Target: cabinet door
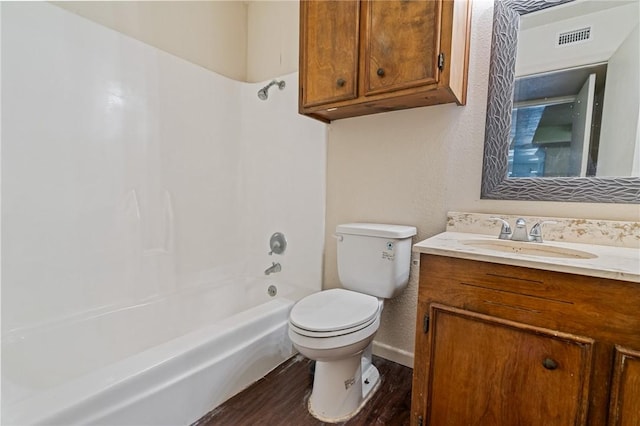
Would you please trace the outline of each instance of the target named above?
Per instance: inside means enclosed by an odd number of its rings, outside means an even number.
[[[609,425],[614,426],[640,426],[640,351],[635,351],[617,346],[611,394],[611,400],[609,420]]]
[[[368,95],[436,83],[438,76],[437,58],[440,51],[440,23],[442,0],[383,0],[365,1],[364,16],[366,20],[363,58],[364,72],[364,94]]]
[[[301,25],[300,62],[302,107],[307,107],[352,99],[357,96],[357,86],[360,6],[358,1],[353,0],[343,1],[307,0],[301,2]]]
[[[433,304],[430,310],[431,326],[429,342],[430,352],[428,371],[429,381],[426,418],[429,425],[581,425],[586,423],[593,343],[590,339],[557,332],[450,307]]]

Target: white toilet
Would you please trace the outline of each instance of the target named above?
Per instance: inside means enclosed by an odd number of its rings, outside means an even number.
[[[371,362],[371,347],[374,336],[379,326],[384,299],[394,297],[406,287],[409,276],[412,236],[416,235],[416,228],[409,226],[362,223],[353,223],[338,226],[336,230],[338,269],[339,278],[344,289],[332,289],[319,292],[303,298],[293,307],[289,317],[289,337],[298,351],[308,358],[316,361],[314,381],[308,407],[313,416],[325,422],[342,422],[355,415],[375,391],[379,383],[379,372]]]

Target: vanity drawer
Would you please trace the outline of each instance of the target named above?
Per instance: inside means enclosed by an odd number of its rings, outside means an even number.
[[[622,281],[577,275],[427,254],[421,254],[419,299],[441,303],[507,319],[575,333],[586,333],[607,341],[624,341],[637,347],[640,343],[640,316],[638,312],[640,304],[640,284]]]

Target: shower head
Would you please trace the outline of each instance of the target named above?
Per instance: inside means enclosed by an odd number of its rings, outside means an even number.
[[[285,88],[286,84],[284,80],[278,81],[273,79],[270,83],[258,91],[257,95],[260,100],[266,100],[268,97],[268,91],[271,86],[276,85],[277,85],[280,90],[282,90]]]

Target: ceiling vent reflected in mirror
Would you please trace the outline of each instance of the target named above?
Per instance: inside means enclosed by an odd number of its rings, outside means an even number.
[[[596,1],[591,0],[559,1],[551,7],[550,0],[505,1],[495,0],[484,159],[481,199],[492,199],[638,203],[640,199],[640,176],[638,97],[630,94],[637,93],[640,75],[638,10],[639,0],[618,0]],[[606,75],[599,79],[599,69],[590,70],[585,77],[562,75],[564,83],[557,86],[549,81],[559,79],[563,71],[571,71],[602,64],[606,66]],[[578,92],[562,93],[572,83],[580,86]],[[590,27],[587,41],[585,35],[567,34]],[[569,114],[576,119],[571,120],[571,142],[568,142]],[[547,78],[534,80],[545,73]]]
[[[589,41],[591,34],[591,27],[587,27],[579,29],[570,31],[563,32],[558,35],[558,46],[562,46],[582,42]]]

